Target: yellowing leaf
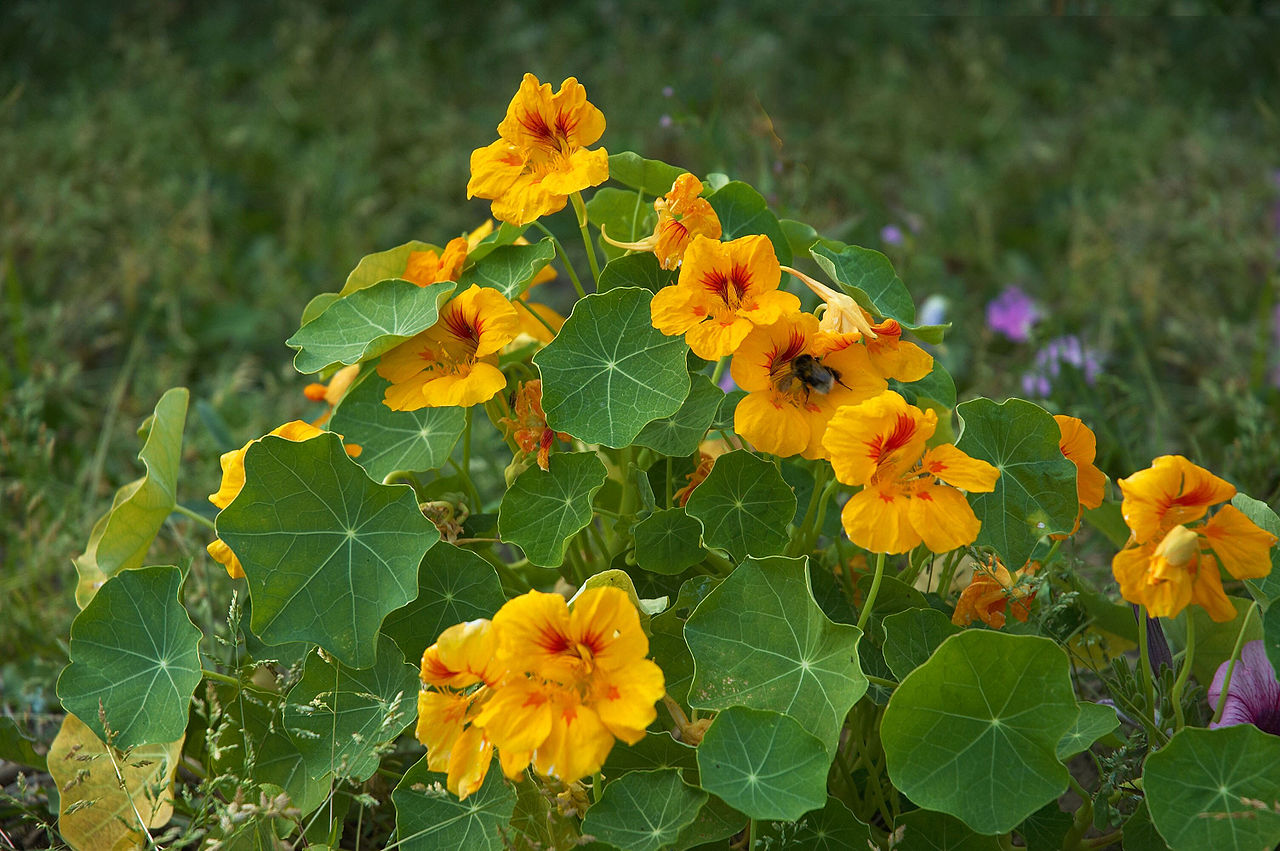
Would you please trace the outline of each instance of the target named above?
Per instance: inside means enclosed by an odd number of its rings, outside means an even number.
[[[145,847],[139,815],[149,831],[164,826],[172,816],[172,785],[185,736],[172,743],[143,745],[125,753],[115,751],[113,755],[123,781],[123,790],[106,745],[75,715],[68,714],[52,744],[48,756],[48,769],[59,789],[59,829],[64,840],[76,851],[122,850]]]

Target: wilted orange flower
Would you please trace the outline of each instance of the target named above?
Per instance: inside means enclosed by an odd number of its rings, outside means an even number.
[[[1079,507],[1071,535],[1078,531],[1084,510],[1098,508],[1104,500],[1106,476],[1093,463],[1096,456],[1096,439],[1093,433],[1079,418],[1055,414],[1054,418],[1059,426],[1061,435],[1059,446],[1064,456],[1077,467],[1077,491]],[[1053,539],[1066,539],[1067,535],[1052,535]]]
[[[517,391],[512,405],[514,418],[500,418],[499,423],[512,432],[512,437],[522,452],[535,454],[538,466],[544,471],[549,469],[549,451],[556,436],[566,441],[571,439],[569,435],[556,433],[547,426],[546,416],[541,404],[542,392],[541,379],[524,382]]]
[[[987,462],[971,458],[948,443],[926,450],[926,443],[936,430],[937,414],[908,405],[899,394],[889,390],[858,405],[841,407],[830,421],[823,440],[837,478],[846,485],[863,485],[863,489],[848,500],[842,512],[842,523],[851,541],[867,550],[880,553],[904,553],[923,541],[932,552],[944,552],[975,541],[981,525],[959,488],[974,492],[992,492],[1000,472]]]
[[[1034,574],[1040,567],[1038,563],[1030,562],[1012,575],[999,560],[993,558],[989,564],[983,564],[976,567],[969,585],[961,594],[952,617],[953,625],[966,626],[977,618],[995,629],[1001,629],[1006,623],[1006,607],[1017,621],[1026,622],[1029,616],[1034,590],[1034,584],[1021,580]]]
[[[1222,586],[1219,565],[1236,579],[1259,578],[1270,573],[1269,551],[1277,540],[1232,505],[1223,505],[1208,521],[1199,523],[1211,506],[1231,500],[1237,490],[1231,484],[1180,456],[1161,456],[1148,468],[1118,482],[1123,494],[1122,514],[1132,533],[1131,542],[1113,558],[1113,571],[1125,600],[1146,606],[1150,616],[1174,617],[1191,602],[1203,606],[1213,619],[1220,622],[1232,619],[1236,613]]]
[[[754,326],[771,324],[786,313],[800,311],[800,301],[795,295],[777,289],[781,278],[780,268],[772,245],[766,236],[752,235],[723,243],[701,236],[696,237],[686,251],[677,283],[660,290],[651,301],[651,318],[653,326],[669,336],[684,334],[693,353],[706,360],[716,360],[734,352]]]
[[[493,199],[492,211],[495,218],[514,225],[524,225],[563,208],[569,195],[608,180],[608,155],[604,149],[586,150],[602,136],[606,124],[602,112],[586,100],[585,89],[571,76],[553,96],[550,84],[541,84],[533,74],[526,74],[498,129],[499,139],[486,147],[475,150],[471,156],[471,173],[466,196]]]
[[[694,471],[686,475],[687,484],[674,493],[673,498],[676,504],[682,507],[686,505],[694,490],[706,479],[715,463],[715,457],[704,452],[700,452],[699,464]]]
[[[722,230],[718,217],[708,201],[700,196],[703,185],[694,175],[686,173],[677,178],[671,189],[666,195],[655,200],[654,207],[658,214],[658,221],[652,235],[636,242],[620,242],[610,239],[602,226],[602,237],[612,245],[630,250],[654,252],[662,269],[676,269],[683,257],[686,249],[696,235],[716,240],[720,238]]]
[[[208,497],[209,501],[220,509],[224,509],[239,495],[245,484],[246,478],[244,460],[248,449],[256,440],[245,443],[241,448],[223,453],[220,457],[222,476],[219,489]],[[225,543],[219,538],[208,544],[206,549],[213,559],[224,566],[231,578],[240,578],[245,576],[241,562]],[[278,436],[294,442],[301,442],[326,433],[314,426],[298,419],[284,424],[268,433],[272,436]],[[347,455],[359,455],[359,446],[346,447]]]
[[[886,381],[872,366],[865,348],[859,344],[824,352],[825,335],[818,330],[819,320],[809,313],[787,313],[774,324],[754,328],[736,349],[730,370],[735,383],[748,394],[735,409],[735,431],[758,449],[783,457],[800,454],[813,460],[827,455],[821,441],[828,422],[839,406],[855,404],[886,390]]]
[[[394,410],[416,410],[424,407],[476,405],[490,399],[506,385],[506,379],[497,366],[497,352],[519,333],[519,323],[515,308],[495,289],[473,286],[451,299],[442,310],[435,324],[382,356],[376,372],[392,383],[385,393],[384,403]]]
[[[415,251],[409,254],[403,278],[423,287],[435,283],[449,281],[457,281],[466,261],[469,245],[467,238],[457,237],[450,241],[439,255],[435,250]]]

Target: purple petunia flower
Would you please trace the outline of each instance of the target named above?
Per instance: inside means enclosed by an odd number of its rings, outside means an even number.
[[[1015,285],[1007,285],[997,298],[988,303],[986,310],[986,321],[989,328],[1003,334],[1009,339],[1015,342],[1025,342],[1029,339],[1032,326],[1041,318],[1041,311],[1026,293]]]
[[[1280,736],[1280,682],[1266,654],[1263,641],[1255,640],[1245,644],[1240,658],[1235,664],[1228,687],[1224,711],[1219,723],[1209,724],[1211,728],[1241,724],[1252,724],[1264,732]],[[1220,666],[1206,694],[1210,709],[1216,708],[1230,664],[1230,660]]]
[[[1086,383],[1093,385],[1101,371],[1101,362],[1096,352],[1084,346],[1076,335],[1067,335],[1050,340],[1037,353],[1033,369],[1022,376],[1022,388],[1027,395],[1048,398],[1053,382],[1061,375],[1063,363],[1068,364],[1083,373]]]
[[[880,237],[883,242],[890,245],[901,245],[904,240],[904,234],[901,228],[895,224],[889,224],[882,227],[880,231]]]

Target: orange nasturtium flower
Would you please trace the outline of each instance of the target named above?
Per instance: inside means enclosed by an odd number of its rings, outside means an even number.
[[[549,454],[553,441],[557,436],[566,441],[571,439],[569,435],[556,433],[548,427],[541,401],[542,387],[540,378],[522,383],[517,391],[512,405],[514,417],[504,417],[499,420],[500,425],[511,430],[513,439],[522,452],[535,455],[538,466],[544,471],[549,469]]]
[[[1035,588],[1033,583],[1022,581],[1024,577],[1032,576],[1041,566],[1032,561],[1012,575],[998,559],[992,558],[990,563],[977,566],[974,571],[971,582],[961,594],[952,617],[953,625],[966,626],[978,618],[994,629],[1001,629],[1006,623],[1006,607],[1016,620],[1025,623],[1028,619]]]
[[[447,281],[457,281],[467,258],[469,243],[467,238],[457,237],[450,241],[439,255],[435,250],[415,251],[409,254],[403,278],[423,287],[435,283]]]
[[[827,455],[821,442],[828,422],[840,406],[859,403],[886,390],[886,381],[872,366],[865,347],[857,344],[826,352],[816,316],[799,312],[786,315],[773,324],[754,328],[736,349],[730,370],[735,383],[749,394],[736,406],[734,430],[760,450],[784,457],[800,454],[813,460]]]
[[[620,242],[610,239],[602,227],[602,237],[612,245],[630,250],[651,251],[657,256],[661,268],[668,270],[678,268],[687,247],[696,235],[718,240],[721,236],[722,228],[718,217],[708,200],[701,198],[702,184],[693,174],[686,173],[678,176],[668,194],[655,200],[654,205],[659,217],[652,235],[636,242]]]
[[[1061,435],[1059,447],[1065,458],[1077,467],[1077,492],[1079,507],[1071,535],[1078,531],[1084,510],[1098,508],[1104,500],[1106,476],[1093,462],[1096,456],[1096,439],[1094,434],[1079,418],[1055,414],[1054,418],[1059,426]],[[1056,539],[1066,539],[1065,535],[1052,535]]]
[[[248,441],[241,448],[223,453],[220,457],[222,476],[219,489],[208,497],[209,501],[220,509],[226,508],[240,493],[246,482],[244,460],[248,449],[255,441]],[[241,563],[225,542],[219,538],[207,545],[207,550],[213,559],[224,566],[232,579],[245,577]],[[272,430],[269,435],[278,436],[293,442],[302,442],[326,433],[317,427],[299,420],[294,420]],[[359,455],[360,448],[353,445],[346,447],[347,455]]]
[[[654,705],[665,689],[662,671],[646,657],[649,648],[634,605],[621,589],[607,587],[583,591],[570,609],[562,596],[533,591],[507,602],[491,621],[475,621],[451,627],[423,655],[417,736],[428,748],[429,768],[448,772],[448,789],[463,799],[481,786],[496,748],[504,772],[515,780],[531,763],[539,774],[572,783],[599,770],[617,738],[635,744],[656,716]]]
[[[937,414],[908,405],[900,394],[889,390],[858,405],[840,408],[831,420],[823,440],[837,478],[846,485],[863,485],[863,489],[848,500],[842,512],[843,526],[851,541],[867,550],[880,553],[903,553],[922,542],[933,552],[943,552],[974,542],[981,525],[959,488],[974,492],[991,492],[1000,472],[985,461],[974,459],[947,443],[926,450],[926,443],[936,430]]]
[[[311,424],[318,427],[326,423],[333,411],[360,372],[360,364],[352,364],[338,369],[332,376],[327,384],[316,382],[307,385],[303,391],[306,398],[312,401],[322,401],[326,403],[328,410]]]
[[[425,407],[452,406],[467,407],[487,401],[506,387],[506,379],[496,364],[498,351],[518,335],[519,322],[515,307],[495,289],[473,286],[455,296],[443,307],[435,324],[382,356],[376,372],[392,383],[385,393],[384,404],[397,411],[415,410]]]
[[[1114,557],[1112,567],[1124,599],[1145,606],[1150,616],[1174,617],[1192,602],[1203,606],[1216,622],[1231,620],[1237,614],[1222,586],[1219,564],[1235,579],[1260,578],[1270,572],[1269,551],[1278,538],[1260,528],[1235,506],[1223,505],[1208,521],[1200,522],[1210,507],[1233,498],[1236,487],[1178,455],[1156,457],[1151,467],[1118,482],[1123,493],[1122,514],[1132,533],[1129,543]]]
[[[585,90],[573,76],[563,81],[560,90],[552,95],[551,84],[541,84],[533,74],[526,74],[498,129],[499,139],[485,147],[474,150],[470,160],[471,173],[466,196],[493,199],[492,216],[519,227],[563,208],[569,195],[608,180],[608,155],[605,149],[585,149],[599,140],[605,128],[604,114],[586,99]]]
[[[687,484],[673,493],[673,499],[677,505],[684,507],[695,489],[706,479],[715,463],[715,456],[704,452],[700,452],[699,464],[694,471],[686,475]]]
[[[800,311],[800,301],[795,295],[778,289],[781,277],[781,270],[772,245],[764,235],[751,235],[723,243],[703,236],[696,237],[686,251],[677,283],[660,290],[651,301],[651,320],[654,327],[670,336],[684,334],[693,353],[706,360],[715,360],[733,353],[755,326],[771,324],[787,313]]]

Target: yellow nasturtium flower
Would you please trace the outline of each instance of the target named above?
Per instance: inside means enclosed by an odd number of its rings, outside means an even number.
[[[468,407],[489,400],[506,386],[506,379],[497,366],[497,352],[519,334],[519,320],[514,306],[495,289],[473,286],[454,297],[443,307],[435,324],[383,355],[376,372],[392,383],[385,393],[384,404],[396,411],[410,411],[425,407],[454,406]]]
[[[226,508],[240,493],[246,482],[244,460],[248,449],[255,441],[248,441],[241,448],[223,453],[220,457],[222,476],[219,489],[208,497],[209,501],[220,509]],[[207,550],[213,559],[224,566],[232,579],[246,576],[238,558],[220,538],[207,545]],[[282,437],[290,441],[299,442],[311,439],[326,432],[306,422],[295,420],[273,429],[268,435]],[[359,447],[351,446],[346,450],[349,455],[359,455]]]
[[[1118,482],[1123,493],[1122,514],[1132,533],[1129,543],[1114,557],[1112,567],[1124,599],[1145,606],[1151,616],[1174,617],[1192,602],[1203,606],[1215,621],[1229,621],[1237,614],[1222,586],[1219,565],[1236,579],[1259,578],[1270,573],[1269,551],[1278,539],[1259,527],[1233,505],[1223,505],[1208,521],[1200,522],[1210,507],[1233,498],[1236,487],[1178,455],[1156,457],[1151,467]]]
[[[671,270],[678,267],[688,246],[696,235],[716,240],[721,237],[722,229],[718,216],[707,200],[700,197],[703,184],[693,175],[685,172],[675,180],[671,189],[666,195],[655,200],[654,206],[659,218],[652,235],[636,242],[620,242],[610,239],[602,228],[602,237],[612,245],[631,250],[655,252],[661,268]]]
[[[466,196],[493,199],[492,216],[519,227],[563,208],[569,195],[608,180],[608,155],[605,149],[586,150],[602,136],[606,122],[601,111],[586,99],[585,90],[573,76],[563,81],[560,90],[552,95],[551,84],[541,84],[533,74],[527,74],[497,129],[500,139],[471,153],[471,173]]]
[[[749,393],[736,407],[734,431],[760,450],[784,457],[801,454],[810,460],[827,456],[821,441],[830,418],[840,406],[855,404],[886,390],[886,380],[872,367],[866,348],[857,344],[823,354],[824,335],[818,329],[818,319],[810,313],[790,313],[771,325],[754,327],[734,353],[730,372],[737,386]]]
[[[1106,476],[1094,463],[1096,455],[1096,439],[1093,433],[1079,418],[1055,414],[1054,418],[1059,427],[1061,435],[1059,447],[1065,458],[1077,467],[1077,494],[1079,507],[1071,535],[1078,531],[1083,510],[1099,508],[1104,500]],[[1054,539],[1063,539],[1069,536],[1053,535]]]
[[[715,360],[733,353],[755,326],[772,324],[787,313],[800,311],[800,301],[794,294],[778,290],[782,272],[772,245],[764,235],[751,235],[723,243],[703,236],[696,237],[686,251],[677,283],[659,290],[651,302],[651,320],[654,327],[670,336],[683,334],[694,354],[706,360]]]
[[[537,773],[570,784],[599,770],[617,738],[634,745],[657,715],[653,704],[665,693],[663,672],[646,657],[649,648],[636,609],[624,591],[609,587],[584,590],[570,608],[562,596],[532,591],[505,604],[491,621],[476,621],[451,627],[423,655],[417,736],[428,748],[429,767],[448,772],[447,788],[463,799],[482,785],[496,748],[504,773],[515,780],[532,764]]]
[[[944,552],[974,542],[982,525],[957,487],[974,492],[991,492],[1000,472],[987,462],[969,456],[947,443],[926,450],[926,443],[936,430],[937,414],[908,405],[898,393],[887,391],[856,406],[841,407],[831,420],[823,440],[837,478],[846,485],[863,485],[863,489],[848,500],[842,512],[842,524],[851,541],[869,551],[889,554],[906,552],[922,542],[933,552]]]

